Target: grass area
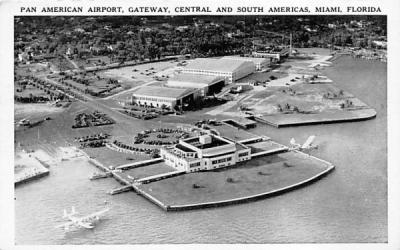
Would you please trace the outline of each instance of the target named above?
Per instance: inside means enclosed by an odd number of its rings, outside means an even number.
[[[147,160],[151,158],[147,155],[143,154],[143,155],[138,154],[134,154],[124,153],[112,150],[105,147],[100,147],[102,148],[87,148],[83,149],[86,153],[92,157],[93,157],[105,166],[107,167],[112,166],[116,167],[117,166],[125,164],[132,163],[138,161]]]
[[[57,57],[59,58],[55,58],[48,60],[50,64],[54,66],[55,70],[61,71],[72,70],[74,69],[74,66],[67,60],[63,57]]]
[[[139,86],[141,83],[146,82],[153,81],[155,76],[169,75],[173,73],[173,69],[177,63],[172,63],[169,61],[164,61],[162,62],[158,62],[142,64],[137,65],[133,66],[122,67],[114,69],[106,70],[97,72],[99,75],[105,77],[111,77],[115,79],[121,80],[123,82],[130,82],[131,84],[132,87]],[[132,84],[136,83],[136,85],[132,85]]]
[[[15,75],[19,75],[23,76],[40,73],[41,74],[46,74],[50,73],[50,71],[48,67],[44,64],[38,63],[31,63],[33,64],[25,65],[19,65],[15,67]]]
[[[143,185],[140,188],[147,192],[167,205],[181,205],[194,203],[209,202],[224,200],[259,194],[281,188],[298,183],[312,177],[328,168],[327,164],[321,162],[299,153],[293,152],[286,153],[259,158],[240,164],[236,167],[216,171],[200,172],[183,175]],[[201,188],[193,188],[194,183]]]
[[[66,145],[70,144],[77,145],[73,138],[89,135],[89,134],[106,133],[110,134],[112,128],[110,126],[90,127],[86,128],[72,129],[71,127],[74,121],[75,115],[80,112],[93,112],[94,110],[82,107],[82,105],[78,103],[73,103],[71,106],[62,112],[55,112],[50,109],[42,112],[36,112],[33,110],[29,114],[29,120],[35,121],[48,116],[52,118],[51,120],[45,121],[39,126],[30,128],[24,127],[18,127],[15,131],[15,141],[24,145],[33,145],[43,143],[50,143],[60,145]],[[36,107],[31,104],[25,106],[31,108]],[[20,115],[24,113],[23,111],[19,111]],[[23,107],[22,105],[18,105],[19,107]]]
[[[99,66],[103,65],[107,65],[111,63],[111,61],[109,57],[107,56],[95,56],[85,59],[73,59],[73,60],[78,66],[87,67]]]
[[[48,96],[48,94],[44,92],[44,91],[30,85],[27,86],[27,87],[20,92],[15,91],[17,90],[15,87],[14,91],[14,95],[22,97],[30,97],[31,93],[34,96],[44,96],[42,97]]]

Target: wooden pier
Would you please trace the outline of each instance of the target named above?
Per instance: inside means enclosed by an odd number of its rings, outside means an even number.
[[[156,158],[148,160],[147,160],[131,163],[126,164],[115,167],[115,169],[125,170],[134,168],[141,167],[152,164],[158,163],[163,161],[165,159],[161,158]]]
[[[120,193],[129,191],[133,190],[133,186],[131,185],[126,185],[118,188],[112,189],[114,190],[109,191],[109,194],[112,195],[118,194]]]
[[[177,171],[169,172],[160,174],[147,177],[136,180],[136,182],[145,184],[156,181],[163,179],[174,177],[179,175],[187,173],[185,172],[187,171],[179,170]]]

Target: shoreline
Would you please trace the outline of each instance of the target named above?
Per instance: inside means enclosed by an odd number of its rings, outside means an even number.
[[[255,116],[255,120],[261,123],[273,126],[277,128],[287,127],[291,127],[307,125],[311,125],[328,124],[340,123],[353,122],[370,120],[376,118],[377,114],[377,113],[374,109],[370,109],[374,111],[373,112],[372,114],[361,117],[354,117],[335,119],[312,119],[304,121],[288,122],[275,122],[264,118],[256,117]]]

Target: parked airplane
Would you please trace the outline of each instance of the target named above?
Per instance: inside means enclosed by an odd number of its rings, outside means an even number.
[[[90,229],[94,228],[94,222],[100,220],[100,216],[110,210],[109,209],[109,208],[104,209],[100,211],[93,213],[87,216],[81,217],[77,217],[75,216],[77,213],[74,206],[72,206],[71,211],[71,213],[67,213],[67,212],[64,208],[63,218],[66,219],[70,220],[69,222],[56,226],[56,228],[62,228],[62,227],[66,230],[67,230],[72,226],[73,226]]]
[[[292,144],[292,149],[297,150],[301,150],[314,149],[318,148],[318,145],[313,145],[313,142],[316,137],[315,135],[311,135],[313,136],[309,136],[305,143],[302,145],[298,143],[297,144],[295,140],[293,137],[290,141],[291,146]]]

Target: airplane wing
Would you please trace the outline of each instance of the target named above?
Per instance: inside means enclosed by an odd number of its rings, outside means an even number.
[[[68,222],[57,226],[54,228],[61,228],[68,227],[74,225],[74,222],[70,221],[72,222]]]
[[[302,145],[302,148],[309,148],[314,140],[315,138],[315,136],[313,135],[311,136],[309,136],[305,143]]]
[[[84,217],[80,218],[80,220],[85,220],[93,218],[91,217],[99,216],[105,213],[111,209],[107,208],[105,209],[104,209],[100,211],[93,213]]]

